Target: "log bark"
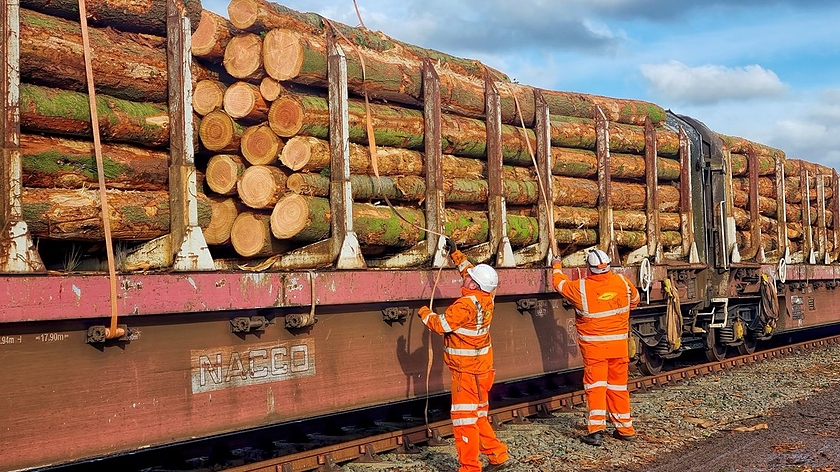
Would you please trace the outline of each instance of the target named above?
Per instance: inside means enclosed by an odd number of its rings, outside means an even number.
[[[594,245],[598,243],[598,234],[596,230],[592,229],[571,229],[559,228],[555,230],[555,238],[559,244],[571,247],[567,248],[560,247],[561,253],[568,249],[575,250],[585,248]],[[629,231],[615,230],[615,243],[619,249],[628,249],[633,250],[638,249],[647,244],[646,232],[642,231]],[[664,231],[660,233],[660,240],[665,247],[679,247],[682,243],[682,237],[679,232],[671,231]]]
[[[250,164],[255,165],[272,165],[277,163],[281,152],[284,147],[284,143],[270,128],[267,124],[259,124],[245,129],[242,135],[240,145],[241,153]]]
[[[271,256],[286,251],[289,247],[287,243],[272,238],[269,223],[270,215],[246,211],[239,214],[232,225],[230,239],[235,251],[240,255],[246,258]]]
[[[545,99],[551,114],[565,116],[595,119],[596,107],[600,107],[608,121],[640,126],[644,126],[646,117],[650,118],[654,125],[664,122],[666,117],[665,110],[652,103],[637,100],[623,99],[572,92],[555,91],[541,89],[542,94]]]
[[[233,37],[226,46],[223,61],[223,66],[228,73],[235,78],[258,83],[265,75],[262,58],[262,40],[259,36],[249,33],[240,33]]]
[[[123,31],[148,34],[162,37],[166,37],[166,24],[167,2],[163,0],[155,0],[139,2],[126,0],[86,0],[85,5],[89,24],[102,27],[109,26]],[[79,3],[75,0],[23,0],[19,3],[21,7],[79,22]],[[203,9],[200,0],[184,0],[184,13],[190,20],[191,27],[194,32],[198,27]]]
[[[749,157],[744,154],[730,153],[730,159],[733,176],[747,176],[749,172]],[[758,173],[762,176],[775,176],[775,159],[771,156],[757,156]]]
[[[32,235],[40,238],[84,241],[103,241],[104,237],[98,190],[78,189],[73,190],[24,188],[22,202],[23,217],[27,224]],[[149,240],[168,234],[170,229],[169,191],[130,191],[108,190],[107,195],[109,219],[112,237],[118,240]],[[211,209],[206,196],[198,194],[198,222],[203,229],[210,223]]]
[[[246,168],[237,183],[237,192],[240,199],[246,206],[256,209],[272,209],[278,200],[286,191],[286,184],[287,176],[279,167],[270,166],[257,165]]]
[[[91,63],[97,92],[125,100],[141,102],[168,102],[165,39],[139,37],[111,29],[89,28],[89,37],[91,52]],[[20,31],[20,72],[22,81],[34,84],[87,93],[87,83],[80,23],[21,9]],[[192,66],[193,81],[213,78],[218,79],[218,75],[194,62]]]
[[[594,120],[585,118],[551,115],[551,146],[587,149],[594,150],[596,137]],[[610,151],[635,154],[643,154],[645,147],[645,135],[643,127],[617,123],[609,123],[609,129],[610,143],[609,147]],[[656,135],[657,153],[661,156],[679,156],[679,138],[676,133],[665,128],[660,127],[655,129]]]
[[[200,20],[191,37],[191,51],[194,56],[198,57],[219,63],[223,60],[225,48],[237,31],[230,21],[220,15],[208,10],[202,10],[200,16]]]
[[[746,155],[753,151],[757,156],[768,157],[778,157],[784,159],[785,153],[778,149],[762,144],[751,141],[744,138],[718,134],[724,145],[730,152],[740,154]]]
[[[27,187],[52,188],[98,188],[98,174],[93,142],[58,137],[29,134],[21,134],[20,139],[23,185]],[[125,144],[106,144],[102,145],[103,166],[107,188],[125,190],[168,190],[169,157],[167,152],[154,150]]]
[[[202,118],[198,130],[200,139],[203,146],[209,151],[225,153],[239,151],[244,128],[222,110],[216,110],[209,113]]]
[[[769,217],[776,217],[777,209],[777,200],[774,198],[770,198],[759,195],[758,206],[760,214]],[[750,201],[749,193],[736,190],[733,194],[733,202],[735,206],[744,209],[749,209]]]
[[[210,202],[211,212],[211,218],[207,227],[202,231],[207,245],[226,245],[230,243],[230,235],[233,224],[237,216],[242,212],[246,210],[246,207],[233,198],[220,196],[207,196]]]
[[[200,115],[203,116],[211,112],[222,108],[224,103],[224,97],[227,86],[222,82],[214,80],[203,80],[196,83],[193,92],[193,98],[192,102],[194,111]]]
[[[25,130],[54,134],[87,137],[92,135],[89,99],[87,94],[26,84],[20,84],[20,114],[21,128]],[[167,145],[169,141],[169,116],[166,106],[150,103],[131,102],[99,94],[96,99],[99,117],[101,137],[103,141],[136,143],[151,147],[157,147]]]
[[[218,154],[210,158],[207,165],[205,176],[205,180],[207,185],[212,191],[221,195],[232,195],[236,194],[236,184],[242,174],[245,170],[245,166],[240,156],[229,154]]]
[[[266,121],[268,112],[269,105],[264,99],[261,94],[259,86],[246,82],[239,81],[229,86],[225,92],[224,99],[224,109],[232,118],[246,122],[255,122]]]
[[[796,202],[800,202],[802,198],[801,176],[791,176],[785,178],[786,201]],[[817,186],[817,180],[816,176],[812,174],[813,177],[808,177],[809,191],[809,197],[811,201],[816,202],[818,197]],[[825,181],[825,198],[828,199],[833,198],[834,192],[830,184],[829,176],[832,174],[823,174]]]

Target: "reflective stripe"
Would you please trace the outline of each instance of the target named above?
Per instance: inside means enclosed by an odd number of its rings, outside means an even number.
[[[613,423],[616,427],[620,427],[629,428],[633,426],[632,421],[627,421],[629,422],[613,422]]]
[[[558,292],[562,292],[562,289],[566,282],[565,278],[564,280],[561,280],[557,287]]]
[[[477,424],[478,420],[478,418],[461,418],[457,419],[453,419],[452,422],[453,426],[460,426]]]
[[[627,420],[631,419],[631,414],[629,413],[620,413],[622,414],[611,413],[611,417],[612,417],[619,420]]]
[[[428,326],[429,319],[433,316],[437,316],[444,332],[447,333],[453,332],[448,322],[444,316],[436,313],[435,312],[431,312],[423,319],[423,323]]]
[[[606,412],[607,413],[605,409],[600,409],[602,410],[590,410],[589,415],[590,417],[595,416],[606,416]]]
[[[451,411],[474,411],[478,409],[480,405],[476,404],[452,404],[451,407]]]
[[[587,423],[589,425],[606,425],[606,421],[605,419],[601,420],[593,420],[589,419]]]
[[[628,312],[629,307],[623,307],[621,308],[615,309],[602,312],[592,313],[585,312],[581,313],[582,316],[588,318],[603,318],[620,314]]]
[[[627,390],[627,386],[626,384],[622,385],[611,384],[607,384],[607,388],[608,390],[617,391],[625,391]]]
[[[608,385],[607,381],[599,381],[589,384],[584,384],[584,389],[586,390],[594,388],[603,387],[608,387]]]
[[[577,311],[582,315],[585,316],[589,313],[588,302],[585,287],[585,278],[581,278],[579,281],[579,287],[581,294],[581,301],[582,309]]]
[[[461,262],[458,266],[459,273],[460,272],[462,272],[472,264],[467,260],[465,258],[465,260]]]
[[[622,279],[624,283],[627,290],[628,301],[632,304],[633,302],[641,300],[640,299],[640,295],[637,291],[636,297],[632,299],[631,298],[631,291],[629,283],[623,275],[619,274],[618,274]]]
[[[478,406],[479,409],[484,408],[488,408],[489,406],[489,402],[481,402],[483,403],[479,403]]]
[[[489,345],[479,349],[459,349],[447,347],[444,348],[445,352],[452,355],[464,356],[477,357],[489,353],[491,346]]]
[[[624,340],[628,338],[628,333],[617,335],[603,335],[599,336],[579,335],[579,339],[586,341],[594,342],[601,341],[611,341]]]
[[[488,415],[488,411],[484,410],[479,410],[478,413],[478,417],[487,417]]]
[[[464,328],[460,328],[454,331],[455,333],[467,336],[471,336],[476,337],[485,335],[489,333],[489,327],[485,327],[478,330],[473,330]]]

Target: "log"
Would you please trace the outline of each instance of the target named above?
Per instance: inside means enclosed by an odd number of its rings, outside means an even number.
[[[63,189],[22,188],[22,214],[31,234],[40,238],[99,242],[104,240],[100,202],[98,190],[80,189],[67,190]],[[107,194],[108,210],[111,233],[114,239],[131,241],[155,239],[170,232],[170,220],[169,191],[122,191],[108,189]],[[199,193],[198,198],[198,224],[205,229],[210,222],[211,210],[208,198]]]
[[[237,31],[230,21],[220,15],[208,10],[202,10],[200,16],[200,20],[191,37],[191,51],[194,56],[219,63],[223,60],[225,48]]]
[[[26,84],[20,84],[20,120],[22,130],[85,137],[92,135],[89,99],[87,94]],[[166,146],[169,142],[169,118],[167,106],[160,104],[132,102],[98,94],[96,100],[99,117],[101,137],[103,141],[136,143],[151,147]]]
[[[156,38],[141,38],[111,29],[89,28],[89,37],[91,52],[91,64],[97,92],[125,100],[140,102],[167,102],[168,72],[167,74],[165,43],[162,39],[155,45]],[[87,82],[81,32],[79,23],[27,10],[20,9],[20,72],[22,81],[39,85],[87,93]],[[194,81],[219,77],[198,63],[192,63],[192,75]]]
[[[245,166],[240,156],[229,154],[218,154],[210,158],[207,165],[205,176],[205,180],[208,186],[212,191],[221,195],[232,195],[236,194],[236,184],[245,169]]]
[[[575,207],[596,208],[599,196],[598,183],[591,180],[566,177],[553,177],[554,203],[558,205]],[[611,189],[611,195],[614,210],[644,210],[646,205],[646,189],[645,185],[613,181]],[[659,210],[665,212],[674,212],[679,210],[680,193],[678,188],[670,185],[659,186]]]
[[[770,217],[776,217],[777,209],[777,200],[774,198],[770,198],[759,195],[758,205],[759,213],[762,215]],[[749,193],[742,191],[735,191],[733,194],[733,204],[737,207],[749,210],[750,200]]]
[[[568,147],[594,150],[596,136],[594,119],[551,115],[551,145],[557,147]],[[645,147],[645,134],[644,127],[617,123],[609,123],[610,151],[635,154],[643,154]],[[661,156],[679,156],[679,138],[676,133],[666,128],[655,128],[656,134],[657,153]]]
[[[592,178],[597,177],[598,167],[598,161],[594,151],[582,149],[559,147],[552,147],[551,151],[553,163],[552,174],[571,177]],[[613,178],[630,179],[645,179],[645,160],[644,156],[616,152],[610,154],[610,174]],[[660,180],[680,180],[680,165],[678,160],[657,157],[657,175]]]
[[[797,203],[786,203],[786,212],[787,222],[803,222],[803,213],[801,204]],[[816,207],[810,207],[810,216],[811,224],[814,228],[817,226],[818,211]],[[829,228],[833,226],[833,211],[826,209],[826,224]]]
[[[749,172],[749,157],[743,154],[731,153],[730,158],[732,173],[733,176],[748,176]],[[758,174],[762,176],[775,176],[775,159],[771,156],[757,156]]]
[[[801,202],[802,196],[801,176],[791,176],[785,178],[786,201],[797,202]],[[816,175],[812,174],[808,177],[809,191],[809,197],[811,201],[816,202],[818,197],[817,186],[817,180]],[[825,179],[825,198],[829,199],[833,197],[834,193],[829,176],[832,174],[823,174],[823,178]]]
[[[223,66],[228,73],[235,78],[242,80],[256,82],[260,81],[265,75],[262,59],[262,40],[259,36],[249,33],[240,33],[230,39],[225,49],[223,61]]]
[[[717,133],[724,145],[730,152],[740,154],[746,155],[752,152],[757,156],[776,158],[785,159],[785,153],[778,149],[739,137],[729,136]]]
[[[573,229],[559,228],[555,230],[555,239],[559,244],[569,246],[574,250],[592,246],[598,243],[598,234],[597,230],[591,229]],[[646,232],[642,231],[629,231],[615,230],[615,243],[619,249],[629,249],[633,250],[641,248],[647,244]],[[671,231],[662,231],[660,234],[660,240],[664,247],[679,247],[682,243],[682,237],[679,232]],[[560,247],[561,253],[565,250]]]
[[[787,159],[784,161],[785,175],[787,177],[796,177],[801,176],[801,169],[804,168],[808,171],[809,175],[814,176],[819,172],[823,175],[832,175],[834,169],[828,167],[820,164],[813,163],[799,159]]]
[[[272,165],[277,163],[284,145],[283,141],[273,132],[267,124],[264,123],[246,128],[243,133],[241,138],[240,145],[241,153],[250,164],[255,165]]]
[[[287,176],[279,167],[270,166],[257,165],[246,168],[237,183],[237,193],[242,202],[249,207],[256,209],[272,209],[278,200],[286,191],[286,184]]]
[[[22,184],[27,187],[52,188],[98,188],[99,184],[96,159],[92,142],[58,137],[27,134],[21,134],[20,139],[20,148],[22,163]],[[103,143],[102,148],[103,166],[107,188],[125,190],[168,190],[169,156],[167,152],[155,150],[124,144],[111,144]]]
[[[203,80],[196,83],[193,92],[193,98],[192,102],[194,111],[200,115],[203,116],[215,110],[221,109],[223,107],[225,91],[227,87],[224,83],[214,80]]]
[[[229,86],[225,92],[224,97],[224,109],[232,118],[248,122],[253,122],[266,121],[268,112],[269,105],[264,99],[261,94],[259,86],[245,82],[239,81]]]
[[[108,26],[124,31],[165,37],[167,32],[166,25],[167,2],[163,0],[153,0],[140,2],[124,0],[86,0],[85,7],[89,24],[103,27]],[[23,0],[19,2],[21,7],[79,22],[79,3],[75,0]],[[193,32],[199,26],[203,9],[200,0],[183,0],[184,14],[189,19]]]
[[[218,196],[208,196],[210,201],[211,213],[211,218],[207,227],[203,232],[205,242],[209,245],[226,245],[230,243],[230,236],[232,227],[235,220],[238,215],[245,210],[245,206],[240,203],[234,198]]]
[[[237,216],[231,228],[230,241],[236,252],[243,257],[263,257],[281,253],[289,248],[288,244],[277,240],[272,237],[269,225],[270,215],[246,211]]]
[[[209,113],[202,118],[198,128],[199,137],[202,144],[209,151],[224,153],[238,151],[240,148],[241,140],[244,129],[240,124],[235,122],[228,114],[221,110],[216,110]]]
[[[646,118],[650,118],[653,124],[657,125],[664,122],[666,117],[665,110],[652,103],[636,100],[616,98],[572,92],[555,91],[542,89],[540,90],[548,105],[550,114],[557,115],[584,118],[594,118],[596,114],[596,108],[599,107],[608,121],[612,122],[644,126]]]
[[[295,136],[287,141],[281,152],[280,161],[291,170],[305,172],[317,172],[330,167],[330,150],[328,141],[308,136]],[[377,146],[377,167],[380,175],[422,175],[424,171],[423,155],[419,152],[406,149]],[[356,174],[374,174],[369,148],[351,142],[349,149],[350,161],[350,172]]]
[[[594,208],[587,208],[563,206],[555,206],[554,211],[555,225],[559,228],[571,229],[576,228],[598,228],[600,222],[599,211]],[[613,211],[614,228],[618,230],[629,230],[640,231],[647,229],[647,215],[644,211],[624,210]],[[672,212],[660,212],[659,217],[660,231],[680,231],[680,214]]]

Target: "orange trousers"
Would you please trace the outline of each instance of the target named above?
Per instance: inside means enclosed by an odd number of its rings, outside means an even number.
[[[628,358],[593,359],[584,358],[584,374],[583,379],[588,411],[587,426],[590,433],[606,430],[607,413],[621,435],[634,435],[635,431],[632,422],[629,393],[627,389],[628,373]]]
[[[488,393],[493,384],[495,376],[495,371],[479,374],[470,374],[452,371],[452,395],[451,416],[456,448],[460,464],[459,472],[479,472],[483,469],[479,457],[480,452],[487,455],[491,464],[497,464],[508,460],[507,447],[497,438],[493,429],[488,420],[489,400]]]

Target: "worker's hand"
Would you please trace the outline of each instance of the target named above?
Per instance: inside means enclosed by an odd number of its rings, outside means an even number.
[[[447,251],[448,255],[453,253],[457,250],[457,246],[456,245],[452,239],[448,237],[445,237],[444,240],[445,247]]]
[[[421,319],[425,318],[428,314],[433,313],[431,309],[427,306],[423,306],[419,308],[417,313],[418,315]]]
[[[552,268],[558,269],[562,268],[562,259],[558,256],[556,256],[552,258],[552,264],[551,262]]]

